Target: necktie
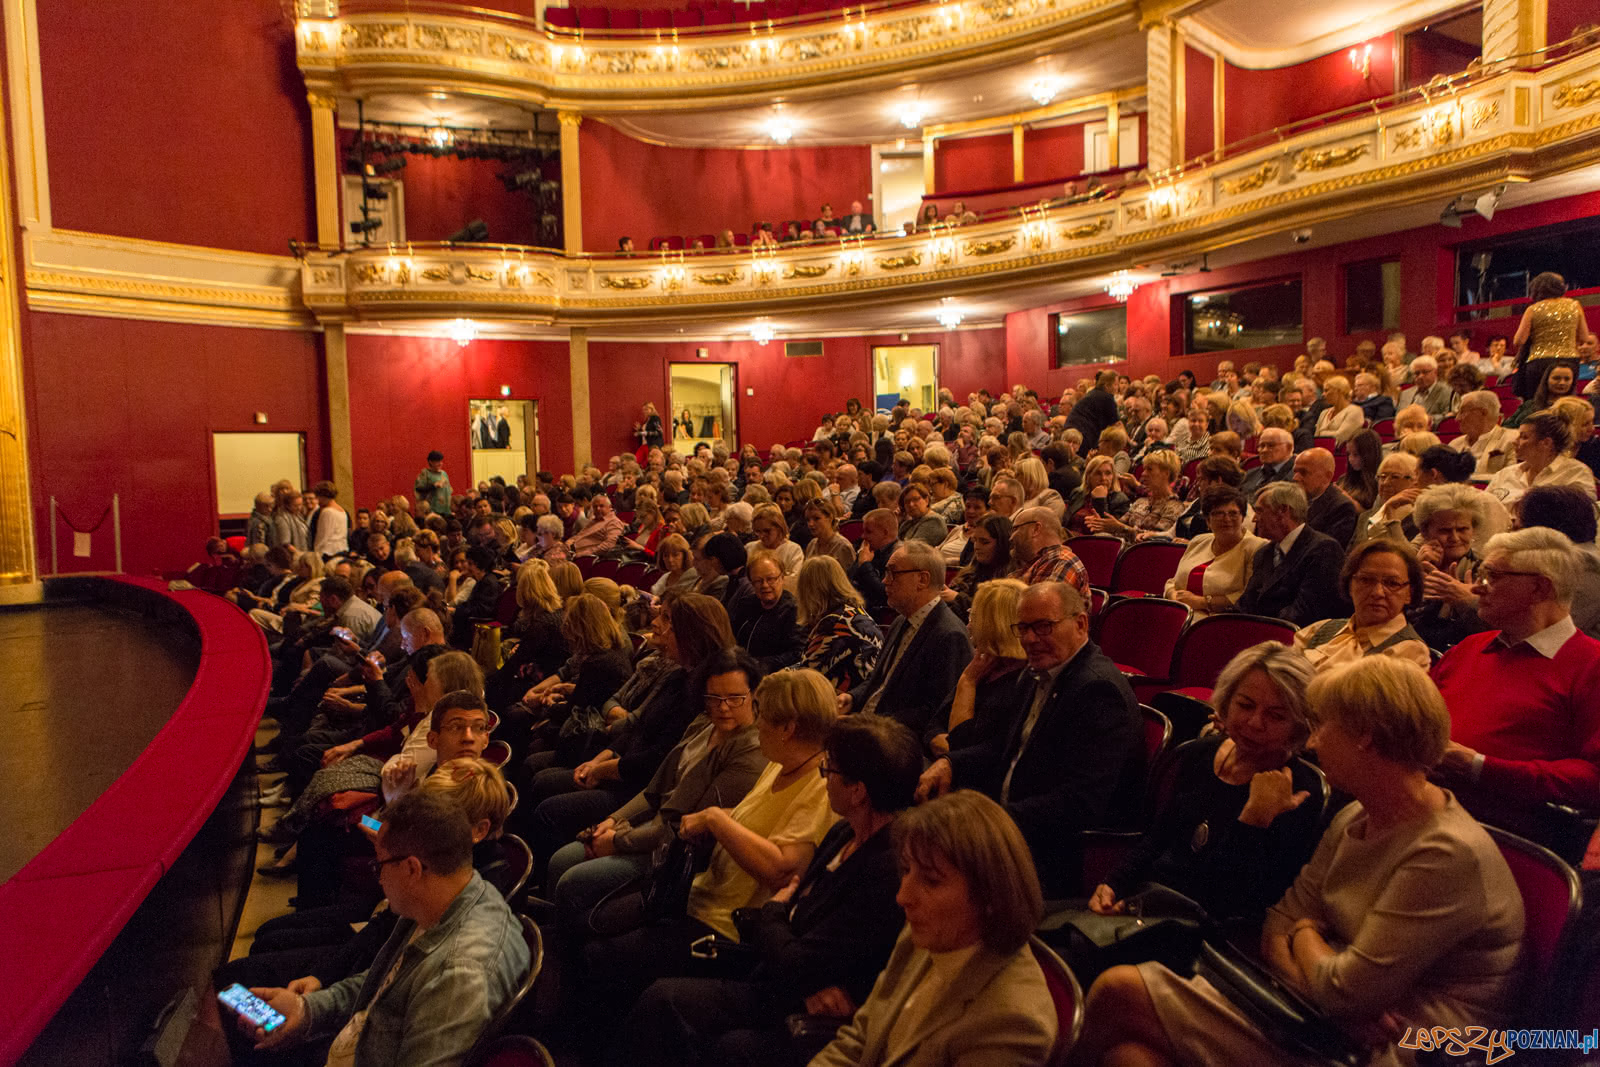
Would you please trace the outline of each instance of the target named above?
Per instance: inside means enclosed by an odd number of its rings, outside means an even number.
[[[1046,671],[1029,671],[1029,677],[1033,680],[1035,688],[1033,698],[1019,737],[1017,750],[1012,759],[1002,782],[1000,800],[1002,804],[1008,803],[1012,780],[1016,767],[1025,751],[1037,724],[1050,690],[1050,674]]]
[[[864,715],[875,711],[884,693],[893,680],[893,674],[897,667],[901,653],[908,643],[908,635],[911,628],[908,619],[906,624],[900,628],[892,648],[888,649],[885,654],[889,656],[883,675],[883,682],[870,696],[860,710]]]

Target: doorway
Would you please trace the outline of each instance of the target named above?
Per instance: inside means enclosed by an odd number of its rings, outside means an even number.
[[[688,452],[701,442],[715,446],[719,441],[732,453],[738,453],[736,365],[731,363],[669,363],[669,413],[672,440],[679,452]]]
[[[915,221],[925,192],[924,158],[920,143],[914,148],[902,150],[893,146],[874,146],[874,204],[879,232],[899,233],[905,224]]]
[[[937,345],[904,345],[900,346],[877,346],[873,347],[874,394],[876,408],[883,410],[890,409],[903,398],[923,412],[934,411],[937,394]]]
[[[473,486],[499,476],[509,485],[514,485],[518,475],[532,475],[538,468],[538,418],[537,401],[504,399],[469,399],[469,437]]]

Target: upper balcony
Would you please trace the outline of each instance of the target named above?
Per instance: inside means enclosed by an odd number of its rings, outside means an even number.
[[[421,244],[306,254],[302,272],[303,300],[316,315],[328,320],[481,317],[567,324],[648,323],[871,305],[1103,279],[1109,270],[1133,270],[1317,223],[1359,218],[1379,227],[1386,211],[1444,203],[1457,194],[1505,184],[1539,182],[1593,163],[1600,155],[1600,47],[1529,65],[1482,70],[1278,131],[1270,139],[1209,155],[1197,164],[1150,176],[1105,198],[1042,202],[1002,220],[896,236],[723,253],[598,257],[507,246]]]
[[[449,91],[496,97],[527,105],[598,112],[685,110],[760,102],[778,94],[793,101],[894,84],[909,72],[946,76],[989,69],[1121,35],[1137,40],[1142,0],[945,0],[937,3],[857,5],[831,14],[700,29],[692,33],[662,28],[597,38],[578,30],[555,33],[523,17],[445,4],[366,0],[340,6],[337,18],[300,17],[297,26],[297,58],[309,90],[319,93],[362,96],[378,93]]]

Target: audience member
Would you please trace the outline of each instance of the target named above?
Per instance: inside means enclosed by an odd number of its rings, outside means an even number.
[[[1353,500],[1342,490],[1333,484],[1335,465],[1333,455],[1324,448],[1313,448],[1297,455],[1294,462],[1294,480],[1304,491],[1308,504],[1305,522],[1313,530],[1327,535],[1342,549],[1350,543],[1354,533],[1359,510]]]
[[[972,600],[968,634],[975,653],[960,676],[948,706],[933,716],[925,732],[928,750],[936,756],[947,755],[953,745],[967,747],[1008,726],[1015,706],[1018,674],[1026,664],[1026,655],[1015,631],[1020,595],[1029,587],[1016,579],[996,578],[981,584]]]
[[[899,547],[898,528],[894,513],[886,509],[879,508],[868,512],[863,520],[862,542],[856,556],[856,561],[850,572],[851,581],[861,594],[869,612],[875,617],[881,616],[888,608],[888,567],[894,551]]]
[[[818,556],[803,563],[795,597],[797,605],[796,621],[803,633],[803,650],[796,666],[817,671],[829,680],[840,693],[851,692],[870,676],[882,648],[883,634],[875,621],[867,613],[861,596],[850,584],[839,561],[830,556]]]
[[[735,643],[746,650],[766,672],[777,670],[798,660],[802,651],[802,637],[796,621],[797,606],[793,595],[786,588],[779,558],[763,550],[752,557],[748,567],[748,579],[753,594],[735,600],[729,613]]]
[[[1129,498],[1117,488],[1117,477],[1113,462],[1108,457],[1096,455],[1090,458],[1085,467],[1081,484],[1067,503],[1065,525],[1074,533],[1092,533],[1088,521],[1090,516],[1108,516],[1116,518],[1125,514],[1131,505]],[[1145,459],[1147,463],[1162,453],[1156,453]]]
[[[1406,612],[1421,605],[1424,578],[1416,555],[1407,543],[1380,538],[1361,543],[1346,557],[1340,577],[1343,592],[1355,609],[1349,617],[1324,620],[1304,626],[1295,634],[1294,642],[1319,674],[1367,656],[1387,655],[1409,661],[1426,670],[1432,662],[1427,646],[1408,622]]]
[[[1087,569],[1080,558],[1063,543],[1063,530],[1055,514],[1047,508],[1029,508],[1017,514],[1012,522],[1010,534],[1013,575],[1027,584],[1051,581],[1066,582],[1086,597],[1089,593],[1089,579]]]
[[[1288,431],[1278,428],[1267,427],[1259,434],[1257,448],[1258,466],[1246,472],[1240,489],[1247,501],[1253,499],[1260,489],[1272,482],[1292,480],[1293,474],[1294,439]]]
[[[1540,412],[1529,417],[1518,427],[1515,451],[1517,462],[1501,469],[1489,482],[1488,492],[1512,509],[1528,490],[1537,486],[1572,486],[1583,491],[1592,503],[1595,499],[1596,480],[1593,473],[1587,466],[1565,454],[1571,444],[1571,428],[1565,420],[1553,412]]]
[[[1163,595],[1188,607],[1195,618],[1202,618],[1216,610],[1229,610],[1237,603],[1250,581],[1258,552],[1268,544],[1265,539],[1245,531],[1245,498],[1238,490],[1226,485],[1215,485],[1205,490],[1199,498],[1198,509],[1205,519],[1209,532],[1194,537],[1187,545],[1173,577],[1166,584]]]
[[[1255,504],[1256,532],[1270,543],[1257,550],[1248,581],[1234,608],[1241,612],[1281,618],[1301,627],[1336,614],[1342,604],[1337,582],[1344,555],[1341,546],[1331,538],[1305,525],[1307,505],[1304,491],[1295,483],[1272,483],[1259,493]]]

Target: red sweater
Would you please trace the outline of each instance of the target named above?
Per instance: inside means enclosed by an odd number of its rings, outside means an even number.
[[[1591,809],[1600,807],[1600,642],[1580,632],[1568,639],[1551,660],[1524,643],[1510,649],[1489,648],[1498,631],[1474,634],[1459,642],[1431,672],[1445,699],[1452,721],[1452,740],[1483,753],[1486,759],[1477,788],[1499,801],[1522,805],[1553,801]]]

